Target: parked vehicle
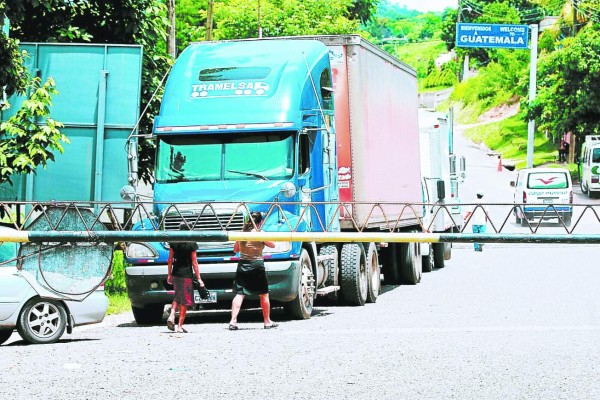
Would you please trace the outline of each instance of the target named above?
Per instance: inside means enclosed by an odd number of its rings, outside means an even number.
[[[571,177],[569,171],[564,168],[532,168],[519,171],[516,181],[511,181],[511,186],[515,188],[514,197],[514,204],[523,204],[515,208],[516,223],[526,226],[535,219],[549,220],[556,219],[562,220],[566,226],[570,226],[573,213],[573,191]]]
[[[427,210],[423,208],[408,213],[401,204],[386,206],[386,213],[365,203],[391,202],[421,203],[423,199],[418,120],[417,79],[415,70],[358,36],[347,35],[192,43],[178,58],[167,81],[159,115],[155,119],[154,134],[157,142],[156,179],[154,187],[155,219],[138,222],[134,229],[176,229],[183,218],[198,230],[215,229],[242,230],[245,210],[234,208],[241,202],[251,203],[252,211],[266,212],[264,231],[282,231],[294,227],[297,231],[322,232],[357,231],[378,232],[395,220],[395,231],[412,232],[423,230],[420,223]],[[387,282],[415,284],[421,280],[423,254],[430,254],[429,245],[412,243],[278,243],[274,249],[267,249],[266,262],[272,302],[282,304],[293,318],[310,319],[316,295],[327,295],[355,306],[376,301],[380,291],[382,272]],[[160,323],[165,305],[173,300],[173,288],[166,282],[168,247],[162,243],[128,243],[126,279],[134,316],[138,323]],[[203,280],[222,305],[229,306],[234,295],[231,289],[237,261],[232,242],[222,243],[199,243],[198,256]],[[196,204],[174,208],[163,202],[211,202],[211,207]],[[291,202],[274,211],[270,207],[273,202]],[[335,202],[345,202],[349,207],[338,207]]]
[[[593,197],[596,193],[600,193],[600,135],[590,135],[586,137],[585,142],[582,144],[581,153],[578,166],[579,171],[580,189],[589,197]]]
[[[424,227],[430,232],[439,233],[459,232],[463,224],[462,208],[459,193],[460,184],[464,181],[466,174],[466,162],[464,157],[458,157],[459,163],[457,167],[457,156],[453,151],[453,124],[452,109],[448,115],[433,110],[420,108],[419,113],[420,144],[422,177],[423,181],[424,203],[435,204],[425,209]],[[430,272],[434,267],[442,269],[445,265],[445,260],[451,259],[451,243],[433,243],[429,252],[423,255],[423,272]],[[438,211],[440,207],[444,209]]]
[[[42,291],[32,285],[17,268],[16,261],[18,244],[5,242],[0,244],[0,344],[6,342],[11,336],[15,329],[25,341],[36,344],[53,343],[59,340],[65,332],[71,333],[74,327],[102,322],[106,314],[108,306],[108,301],[104,293],[103,285],[82,301],[59,300],[40,296]]]

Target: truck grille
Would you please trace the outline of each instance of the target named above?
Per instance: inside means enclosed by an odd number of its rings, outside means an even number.
[[[179,230],[180,223],[185,220],[191,228],[196,231],[216,230],[241,231],[243,226],[244,220],[243,214],[240,211],[234,214],[230,212],[216,213],[210,209],[205,209],[202,214],[191,211],[175,211],[167,213],[162,222],[162,228],[169,231]]]

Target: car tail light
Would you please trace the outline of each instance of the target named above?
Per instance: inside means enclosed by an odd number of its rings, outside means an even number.
[[[523,195],[522,202],[525,203],[527,202],[527,196],[526,192],[523,192]]]
[[[573,202],[573,193],[571,190],[569,193],[569,203],[572,204]]]
[[[592,175],[591,178],[591,183],[599,183],[600,179],[599,179],[600,177],[597,175]]]

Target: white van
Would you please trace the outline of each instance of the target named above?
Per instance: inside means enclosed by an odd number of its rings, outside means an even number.
[[[571,177],[569,171],[564,168],[532,168],[519,171],[517,180],[511,182],[511,186],[515,187],[514,197],[515,209],[516,222],[526,226],[528,221],[542,218],[543,220],[558,219],[560,224],[560,217],[566,226],[570,226],[573,212],[573,191]]]
[[[600,135],[588,135],[582,146],[581,153],[578,166],[579,172],[580,185],[582,192],[591,197],[596,193],[600,191]]]

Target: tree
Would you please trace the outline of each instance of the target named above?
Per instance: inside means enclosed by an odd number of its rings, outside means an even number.
[[[327,34],[337,34],[352,33],[358,31],[358,22],[348,18],[348,10],[351,5],[351,0],[330,0],[326,2],[319,0],[261,0],[261,26],[264,37]],[[258,28],[257,0],[231,0],[226,3],[215,3],[215,19],[217,26],[214,32],[215,39],[257,38]]]
[[[593,24],[582,29],[576,37],[563,40],[561,48],[541,59],[539,65],[538,93],[535,101],[528,110],[528,118],[534,118],[538,121],[540,129],[546,129],[559,135],[571,131],[583,135],[600,134],[600,24]]]
[[[157,92],[158,96],[152,98],[173,61],[166,53],[166,29],[168,24],[166,4],[152,0],[6,0],[6,16],[11,20],[11,36],[23,41],[88,42],[102,43],[141,44],[144,48],[142,87],[142,108],[148,107],[138,128],[143,134],[152,132],[153,119],[159,110],[161,90]],[[147,182],[151,181],[154,152],[153,143],[143,140],[140,144],[139,170],[141,179]],[[0,58],[0,71],[4,68],[5,59]]]
[[[26,87],[28,94],[21,108],[10,118],[0,125],[0,131],[4,137],[0,142],[0,182],[7,182],[11,183],[11,174],[22,173],[27,174],[35,171],[37,165],[46,166],[48,160],[54,160],[53,151],[63,152],[62,143],[69,143],[68,139],[59,130],[63,125],[49,117],[49,109],[52,104],[51,96],[58,93],[52,78],[42,85],[39,78],[35,76]],[[45,120],[45,125],[36,124],[35,120]]]

